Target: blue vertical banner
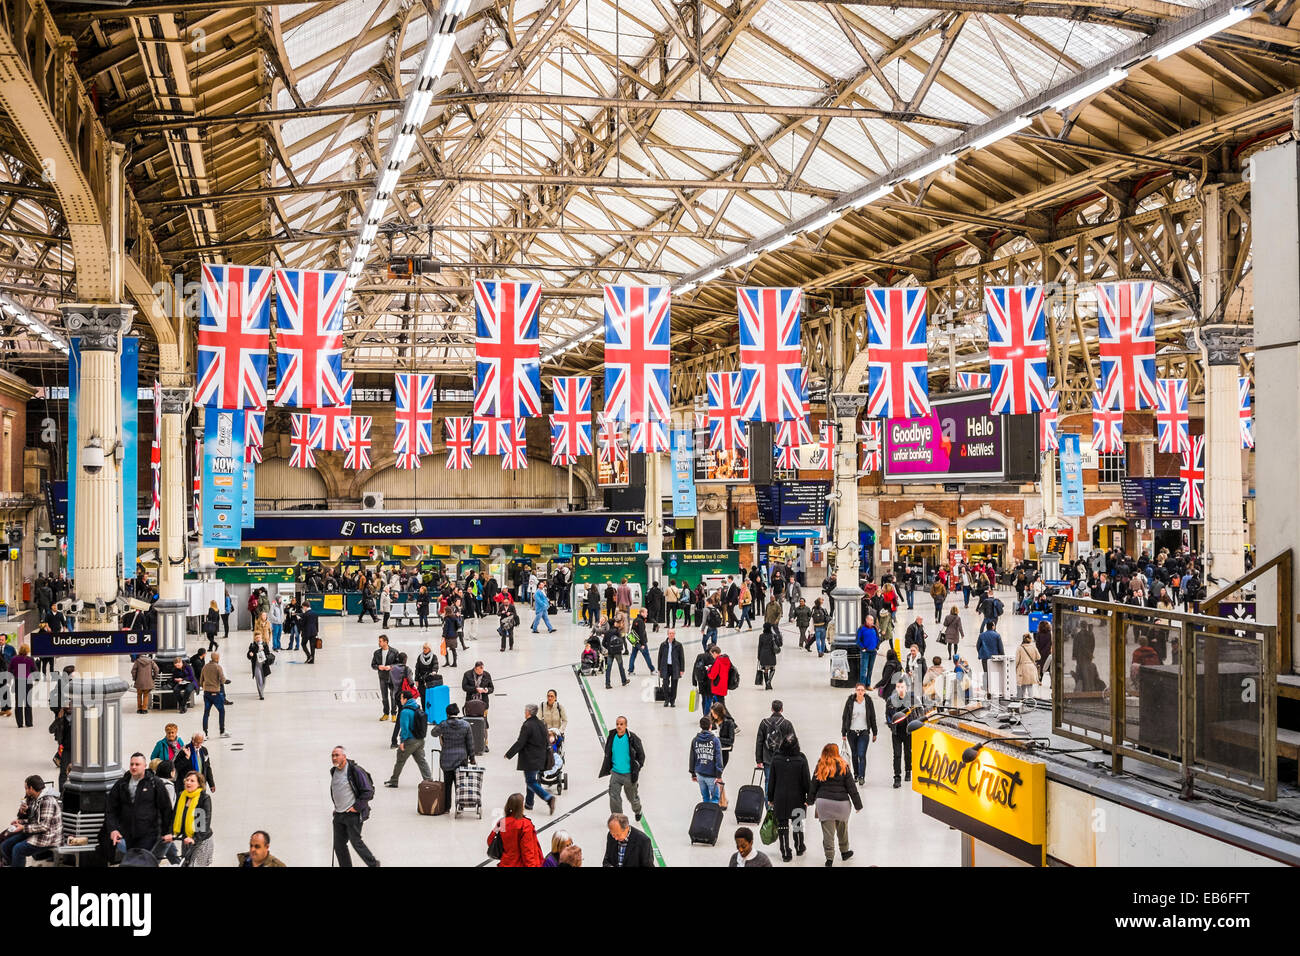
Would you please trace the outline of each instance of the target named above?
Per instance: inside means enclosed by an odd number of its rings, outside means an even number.
[[[1084,512],[1083,479],[1083,465],[1080,446],[1080,435],[1076,433],[1062,433],[1059,437],[1060,482],[1062,493],[1062,513],[1066,516],[1082,516]]]
[[[694,475],[693,446],[693,432],[689,429],[674,429],[671,434],[671,458],[673,473],[673,517],[694,517],[697,513],[697,502]]]
[[[244,411],[210,408],[204,408],[204,428],[202,490],[202,546],[206,548],[239,548],[242,540],[242,515],[244,456]]]
[[[255,518],[255,462],[245,462],[243,469],[241,518],[241,528],[246,529],[253,527]]]
[[[75,574],[75,559],[74,555],[77,451],[77,434],[79,411],[79,385],[81,366],[80,337],[71,337],[69,355],[67,438],[67,475],[66,536],[67,542],[66,565],[70,577]]]
[[[137,558],[138,512],[138,396],[139,338],[126,336],[122,341],[122,351],[120,364],[121,378],[121,440],[124,454],[121,468],[122,570],[123,577],[134,576]]]

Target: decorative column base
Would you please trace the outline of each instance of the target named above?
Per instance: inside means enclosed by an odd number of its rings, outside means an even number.
[[[647,586],[657,583],[662,584],[663,574],[662,570],[664,563],[662,557],[648,557],[646,561],[648,584]]]
[[[186,613],[189,605],[182,599],[159,599],[154,605],[157,634],[157,649],[154,657],[164,672],[168,671],[174,658],[188,656],[186,652]]]
[[[73,701],[72,730],[72,759],[68,777],[63,792],[63,813],[101,813],[105,811],[108,792],[125,771],[122,762],[121,698],[129,688],[127,681],[115,674],[74,675],[70,687]]]
[[[861,624],[861,601],[863,594],[862,589],[837,587],[831,594],[834,606],[835,642],[852,642],[856,644],[858,628]]]

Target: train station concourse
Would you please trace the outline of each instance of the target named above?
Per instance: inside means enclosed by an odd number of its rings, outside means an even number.
[[[305,870],[399,868],[801,868],[871,880],[881,868],[1036,867],[1095,903],[1090,928],[1258,929],[1283,912],[1265,868],[1300,865],[1300,8],[1291,0],[328,0],[310,3],[0,0],[0,796],[18,809],[0,840],[0,877],[57,929],[104,926],[114,885],[224,887],[223,871],[259,867]],[[175,867],[206,873],[154,878],[119,871]]]

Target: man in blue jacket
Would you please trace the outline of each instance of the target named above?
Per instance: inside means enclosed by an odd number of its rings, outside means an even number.
[[[977,655],[981,662],[983,670],[985,689],[989,689],[987,662],[991,657],[996,655],[1001,656],[1005,653],[1001,636],[993,627],[994,621],[985,621],[985,628],[977,638]]]
[[[857,631],[857,643],[860,650],[860,670],[859,681],[866,686],[871,687],[871,677],[879,641],[879,636],[875,626],[875,618],[869,615]]]
[[[711,731],[712,724],[709,717],[701,717],[699,723],[701,730],[692,741],[689,749],[688,764],[692,780],[698,782],[702,796],[702,801],[706,803],[719,803],[718,781],[723,771],[721,740]]]
[[[415,695],[408,689],[401,692],[402,704],[398,720],[398,735],[399,739],[398,752],[391,777],[384,785],[389,788],[397,788],[401,773],[408,758],[413,758],[425,781],[432,780],[432,775],[425,756],[425,737],[427,733],[427,725]]]
[[[555,633],[555,629],[550,621],[548,613],[550,600],[548,596],[546,588],[538,586],[533,593],[534,617],[531,628],[532,633],[538,633],[538,624],[544,621],[549,633]]]

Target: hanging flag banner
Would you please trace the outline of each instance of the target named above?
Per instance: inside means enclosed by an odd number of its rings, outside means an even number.
[[[255,465],[245,461],[242,471],[241,529],[248,529],[254,527],[255,515]]]
[[[1062,513],[1067,516],[1082,516],[1084,512],[1083,481],[1083,465],[1080,444],[1080,435],[1076,433],[1061,433],[1059,437],[1060,484],[1062,491]]]
[[[207,408],[204,413],[202,520],[203,547],[218,548],[239,548],[241,543],[244,454],[243,447],[244,411]]]
[[[139,338],[126,336],[122,341],[121,366],[121,441],[124,453],[121,469],[121,515],[122,575],[126,576],[134,574],[137,558],[138,509],[138,386]]]
[[[694,517],[697,513],[696,487],[694,480],[693,449],[693,435],[691,429],[674,429],[671,434],[671,458],[673,470],[673,517]]]

